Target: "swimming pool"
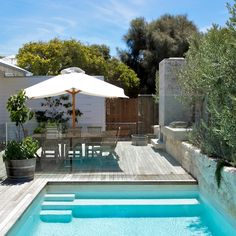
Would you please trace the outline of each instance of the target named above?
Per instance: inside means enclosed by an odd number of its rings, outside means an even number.
[[[58,235],[62,236],[67,235],[83,235],[87,236],[108,235],[114,236],[127,235],[158,235],[165,236],[213,235],[217,236],[228,235],[236,235],[236,229],[229,223],[225,217],[210,205],[199,193],[196,185],[174,185],[134,184],[71,184],[66,185],[58,184],[48,184],[41,192],[31,205],[8,233],[7,235],[23,236],[30,235],[45,236]]]

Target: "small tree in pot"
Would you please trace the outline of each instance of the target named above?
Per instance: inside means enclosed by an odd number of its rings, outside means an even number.
[[[30,110],[25,103],[27,99],[23,90],[21,90],[18,94],[11,96],[8,100],[7,104],[7,108],[10,114],[11,121],[16,123],[16,125],[18,128],[18,141],[10,141],[7,145],[4,156],[3,156],[5,163],[7,174],[10,179],[26,180],[30,180],[34,178],[34,174],[36,163],[36,153],[39,147],[39,143],[31,137],[25,137],[26,136],[24,127],[24,123],[32,119],[33,114]],[[20,142],[21,137],[21,133],[23,133],[24,138]]]
[[[10,114],[10,118],[13,123],[14,121],[18,129],[18,139],[21,139],[21,130],[23,133],[24,138],[26,135],[26,133],[24,127],[24,123],[25,123],[33,118],[33,112],[27,107],[25,103],[26,103],[27,97],[25,96],[25,92],[22,90],[17,94],[10,96],[7,103],[7,109]]]

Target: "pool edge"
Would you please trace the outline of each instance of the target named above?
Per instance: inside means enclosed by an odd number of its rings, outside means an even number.
[[[14,211],[9,214],[4,221],[6,221],[6,223],[1,222],[0,225],[0,235],[6,235],[16,223],[22,217],[24,213],[31,205],[36,198],[44,188],[48,185],[63,185],[68,184],[72,185],[77,184],[102,184],[106,185],[111,184],[131,184],[136,185],[141,184],[160,185],[164,186],[165,185],[186,185],[184,186],[192,185],[197,186],[198,184],[196,180],[192,180],[186,181],[178,180],[170,181],[172,180],[165,181],[167,180],[131,180],[99,180],[95,181],[95,180],[91,181],[87,180],[77,180],[73,181],[73,180],[68,181],[64,180],[65,181],[57,180],[47,180],[42,184],[41,184],[39,188],[31,195],[29,200],[19,209],[17,208],[20,204],[25,198],[22,199],[20,203],[19,202],[14,210]]]

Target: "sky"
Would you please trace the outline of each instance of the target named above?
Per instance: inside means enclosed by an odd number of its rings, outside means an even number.
[[[193,21],[200,30],[205,32],[214,23],[224,26],[229,16],[226,6],[226,2],[233,4],[234,0],[0,0],[0,55],[9,55],[16,54],[19,48],[25,43],[32,41],[47,41],[56,37],[60,39],[75,39],[87,44],[104,44],[110,47],[112,56],[116,56],[116,48],[125,49],[126,47],[122,37],[127,33],[131,20],[137,17],[144,17],[147,22],[157,19],[164,14],[168,13],[173,15],[182,14],[186,14],[189,20]]]

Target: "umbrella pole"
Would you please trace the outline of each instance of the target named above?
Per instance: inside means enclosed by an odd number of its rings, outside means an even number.
[[[72,127],[75,128],[76,126],[75,122],[76,118],[75,105],[75,95],[81,91],[79,90],[72,89],[74,90],[71,91],[67,90],[65,91],[72,95]]]
[[[75,97],[76,93],[72,93],[72,118],[73,124],[72,122],[72,126],[74,129],[76,125],[75,122],[76,117],[75,110]]]

